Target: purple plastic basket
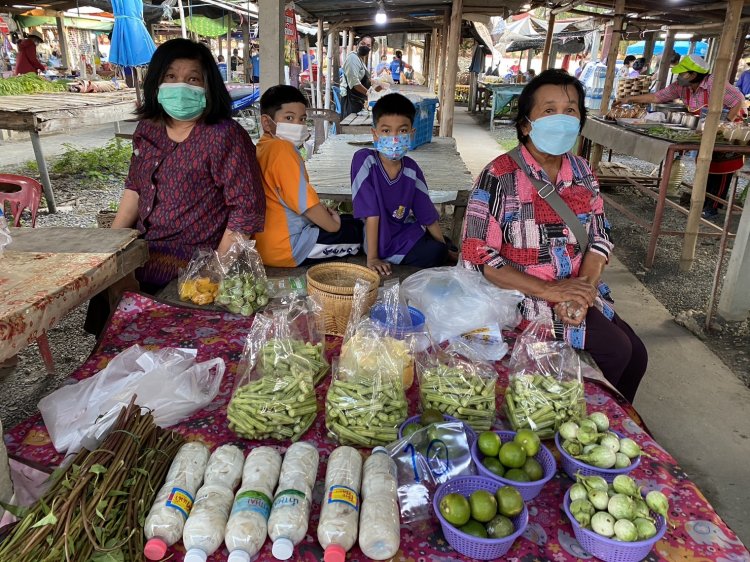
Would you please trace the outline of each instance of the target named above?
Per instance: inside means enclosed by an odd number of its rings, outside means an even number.
[[[487,560],[499,558],[508,552],[517,538],[524,532],[528,523],[528,512],[525,504],[522,512],[518,516],[511,518],[516,531],[507,537],[499,539],[483,539],[464,533],[446,521],[440,513],[439,506],[441,499],[451,493],[457,493],[467,497],[476,490],[485,490],[494,494],[501,486],[495,480],[479,476],[461,476],[452,479],[438,487],[435,493],[433,501],[433,508],[439,520],[445,537],[449,544],[458,552],[472,559]]]
[[[445,421],[459,422],[463,423],[465,435],[466,434],[469,445],[475,442],[477,437],[476,433],[467,422],[465,422],[457,418],[444,414],[443,415]],[[399,440],[403,438],[403,431],[407,425],[420,421],[420,416],[413,416],[406,419],[399,428],[398,433]]]
[[[583,528],[572,515],[569,508],[571,502],[570,497],[570,488],[565,494],[563,508],[572,525],[575,537],[583,549],[597,558],[606,562],[638,562],[645,559],[656,543],[664,536],[666,529],[666,521],[662,516],[651,513],[655,516],[657,532],[655,536],[647,540],[634,542],[623,542],[604,537],[591,530]]]
[[[486,468],[483,464],[484,457],[479,449],[477,441],[472,444],[471,454],[480,475],[490,478],[505,485],[510,485],[518,489],[521,495],[525,501],[529,501],[538,496],[544,486],[555,474],[557,469],[556,462],[553,455],[546,446],[542,444],[539,451],[534,458],[539,462],[543,469],[543,476],[541,480],[530,482],[519,482],[501,477]],[[495,431],[500,437],[503,444],[514,439],[516,432],[508,431]]]
[[[576,473],[579,472],[585,476],[590,476],[595,475],[603,477],[608,483],[612,483],[615,477],[622,474],[627,474],[640,465],[641,460],[640,456],[631,462],[630,466],[620,469],[608,469],[598,468],[575,459],[563,449],[559,431],[555,436],[555,444],[561,456],[561,466],[568,476],[574,480],[576,479]],[[611,429],[620,439],[626,436]]]

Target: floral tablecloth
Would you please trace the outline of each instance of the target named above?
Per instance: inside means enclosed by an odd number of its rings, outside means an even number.
[[[211,406],[198,412],[176,428],[191,440],[199,440],[211,447],[232,442],[247,450],[258,443],[237,438],[227,427],[225,406],[231,395],[236,367],[251,320],[224,313],[189,310],[163,304],[141,295],[126,294],[113,318],[98,349],[74,375],[76,379],[89,377],[104,367],[114,355],[135,343],[150,347],[194,347],[198,349],[198,361],[221,356],[229,366],[218,397]],[[632,475],[648,489],[659,489],[669,496],[671,503],[670,519],[674,525],[646,558],[650,562],[660,560],[690,562],[734,562],[750,560],[750,554],[672,457],[653,440],[639,423],[638,415],[626,404],[621,403],[599,384],[586,382],[588,409],[606,412],[615,428],[636,440],[648,455]],[[555,476],[536,499],[528,503],[530,522],[525,534],[517,540],[505,559],[516,562],[567,562],[594,558],[581,549],[561,508],[562,498],[571,481],[562,473]],[[467,560],[447,545],[436,519],[402,528],[401,545],[395,560],[410,562],[442,562]],[[23,458],[55,466],[61,459],[52,446],[41,419],[38,414],[7,433],[5,439],[9,451]],[[307,537],[296,549],[294,559],[306,561],[322,560],[322,551],[315,538],[325,471],[325,461],[335,445],[326,434],[322,413],[303,439],[315,442],[322,456],[314,494],[315,504]],[[347,558],[354,562],[367,560],[356,545]],[[268,541],[259,555],[260,562],[273,560]],[[182,561],[184,552],[180,544],[171,548],[172,560]],[[333,339],[328,342],[328,354],[338,354],[341,340]],[[507,385],[507,371],[503,365],[498,365],[500,387]],[[223,548],[209,559],[215,561],[226,561],[227,553]],[[416,389],[410,391],[412,409],[416,411]],[[319,400],[323,400],[327,384],[318,389]],[[282,453],[286,444],[270,443],[279,446]]]

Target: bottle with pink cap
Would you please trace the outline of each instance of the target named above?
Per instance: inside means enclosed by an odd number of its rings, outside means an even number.
[[[244,453],[235,445],[222,445],[215,450],[209,459],[204,476],[204,483],[197,492],[192,510],[183,530],[183,543],[187,552],[183,562],[203,562],[222,545],[226,525],[234,498],[234,493],[240,482],[244,461]]]
[[[356,449],[346,446],[336,448],[329,457],[325,485],[325,494],[323,498],[319,523],[317,531],[318,540],[324,551],[324,562],[344,562],[347,553],[353,546],[357,539],[359,512],[359,491],[361,479],[362,457]]]
[[[225,544],[229,552],[228,562],[248,562],[260,551],[267,537],[267,523],[271,508],[273,492],[278,480],[281,464],[281,456],[276,449],[266,446],[254,448],[247,457],[243,469],[242,484],[236,496],[225,532]]]
[[[191,442],[183,445],[176,454],[168,472],[164,484],[159,491],[144,524],[144,531],[147,541],[144,548],[144,555],[149,560],[161,560],[165,556],[167,548],[175,543],[182,537],[183,527],[191,511],[196,491],[201,485],[209,456],[209,449],[200,442]]]

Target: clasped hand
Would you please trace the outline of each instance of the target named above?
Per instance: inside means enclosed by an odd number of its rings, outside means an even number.
[[[545,298],[548,302],[556,303],[554,309],[556,314],[564,323],[576,326],[580,325],[585,318],[588,308],[593,305],[597,294],[597,289],[585,278],[571,278],[549,283],[546,291]]]

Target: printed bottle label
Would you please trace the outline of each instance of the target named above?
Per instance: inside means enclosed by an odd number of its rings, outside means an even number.
[[[304,493],[298,490],[292,489],[288,489],[277,493],[273,503],[272,508],[275,509],[278,507],[292,507],[297,505],[306,500],[306,497]]]
[[[171,491],[166,503],[166,506],[175,509],[186,519],[187,519],[192,508],[193,504],[193,497],[185,490],[175,487]]]
[[[247,511],[258,513],[267,520],[270,514],[271,504],[270,498],[261,492],[249,490],[237,495],[231,514]]]
[[[327,498],[328,503],[333,503],[338,502],[347,504],[352,507],[356,511],[358,511],[359,505],[359,500],[357,492],[356,492],[350,488],[343,486],[334,485],[329,488]]]

